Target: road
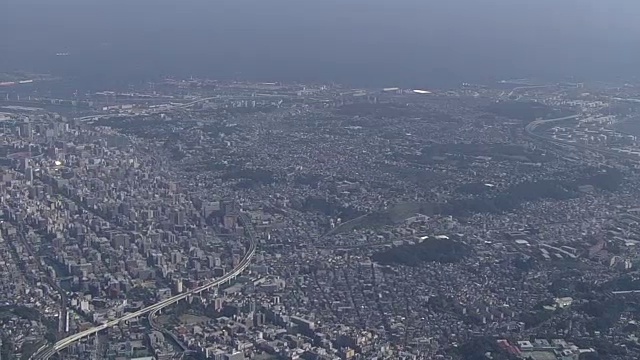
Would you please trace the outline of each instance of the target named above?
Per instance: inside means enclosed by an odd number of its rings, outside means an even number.
[[[114,114],[94,115],[90,115],[78,118],[75,120],[86,121],[94,120],[113,117],[149,115],[158,113],[162,113],[173,110],[178,109],[186,108],[194,105],[200,103],[219,98],[216,96],[199,99],[192,101],[188,103],[177,105],[173,105],[169,107],[157,109],[153,109],[143,114],[130,115],[128,114]]]
[[[240,219],[249,238],[250,244],[248,249],[240,263],[230,272],[218,279],[213,280],[208,283],[196,288],[169,298],[132,313],[127,314],[119,318],[75,334],[56,342],[52,347],[42,346],[36,353],[30,357],[30,360],[44,360],[48,359],[58,352],[85,338],[87,338],[101,331],[118,325],[152,312],[156,312],[164,308],[186,299],[190,296],[199,294],[202,292],[230,281],[239,275],[250,265],[251,261],[255,254],[257,246],[256,234],[250,220],[246,214],[241,214]]]
[[[148,322],[152,329],[156,331],[160,332],[166,336],[171,338],[180,349],[184,352],[188,351],[188,347],[184,343],[179,340],[175,334],[171,332],[164,328],[156,322],[156,317],[159,311],[158,309],[148,313],[147,319],[148,317]]]
[[[562,121],[567,120],[575,119],[579,118],[579,115],[571,115],[573,116],[569,116],[558,118],[549,119],[543,120],[536,120],[526,125],[525,129],[528,134],[531,135],[539,136],[540,135],[534,133],[533,131],[540,125],[547,123]]]
[[[59,315],[58,324],[59,325],[58,332],[63,335],[67,334],[66,333],[66,321],[68,309],[68,300],[66,291],[60,287],[59,282],[50,276],[46,276],[46,280],[52,288],[56,290],[60,296],[60,303],[61,311]],[[26,239],[24,235],[24,231],[21,231],[19,235],[20,240],[30,256],[35,259],[40,272],[47,274],[48,272],[44,267],[42,263],[42,259],[36,255],[30,243]]]
[[[50,286],[57,291],[60,297],[60,304],[61,310],[58,321],[59,326],[58,331],[60,335],[66,335],[66,323],[68,308],[68,303],[67,292],[62,288],[57,280],[50,276],[46,276],[46,280]],[[47,270],[43,264],[43,260],[38,256],[29,242],[25,237],[26,229],[20,229],[18,237],[30,256],[35,259],[39,271],[44,274],[48,274]]]
[[[551,84],[549,85],[533,85],[521,86],[513,88],[511,92],[507,95],[508,97],[512,96],[515,92],[517,92],[521,90],[534,89],[552,87],[557,86],[557,84]]]
[[[582,144],[567,142],[542,135],[535,132],[538,126],[548,123],[566,120],[575,119],[579,117],[579,115],[575,115],[559,118],[534,121],[526,125],[525,130],[526,134],[531,137],[540,140],[547,142],[565,146],[570,146],[576,148],[590,151],[613,157],[636,161],[640,160],[637,156],[618,152]]]

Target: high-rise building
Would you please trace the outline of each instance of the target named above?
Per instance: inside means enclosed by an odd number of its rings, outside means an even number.
[[[214,309],[217,311],[221,311],[223,307],[224,303],[224,299],[222,298],[216,298],[214,302]]]
[[[174,282],[174,289],[176,294],[179,294],[183,292],[183,280],[181,279],[175,279]]]
[[[32,127],[30,123],[26,123],[22,125],[20,131],[22,137],[27,139],[31,139],[33,134]]]
[[[25,170],[27,182],[28,181],[32,183],[33,183],[34,177],[33,168],[30,167]]]
[[[70,329],[70,315],[68,311],[66,312],[65,327],[65,333],[69,333]]]
[[[235,200],[227,200],[222,203],[222,210],[225,215],[228,214],[233,214],[237,213],[238,209],[238,208],[237,204]]]
[[[235,215],[225,215],[223,218],[223,224],[224,228],[229,229],[234,229],[237,221],[237,216]]]
[[[180,226],[184,226],[185,224],[185,216],[186,218],[185,211],[183,210],[176,210],[174,213],[174,225]]]
[[[180,264],[182,261],[182,254],[178,251],[173,251],[171,254],[171,262],[174,264]]]

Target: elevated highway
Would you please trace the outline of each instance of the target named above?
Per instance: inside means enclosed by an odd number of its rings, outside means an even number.
[[[632,161],[636,162],[640,160],[637,156],[614,151],[602,148],[571,142],[563,141],[537,133],[536,130],[539,126],[553,122],[557,122],[579,118],[579,115],[573,115],[560,118],[533,121],[525,126],[525,133],[531,138],[557,145],[572,147],[578,149],[585,150],[620,159],[632,160]]]
[[[177,104],[173,104],[168,107],[162,108],[152,109],[147,111],[143,114],[113,114],[91,115],[77,118],[75,119],[83,122],[114,117],[131,117],[143,115],[147,116],[149,115],[158,114],[166,112],[173,110],[187,108],[200,103],[212,100],[218,98],[218,95],[213,97],[209,97],[196,100],[187,103]]]
[[[172,341],[180,348],[182,352],[188,351],[188,347],[173,333],[164,328],[156,322],[156,318],[159,311],[158,309],[148,313],[147,319],[148,317],[148,322],[151,328],[156,331],[160,332],[167,337],[171,338]]]
[[[255,254],[257,246],[257,240],[255,231],[248,216],[244,213],[240,215],[240,222],[243,224],[245,231],[249,238],[249,247],[243,258],[237,266],[231,271],[222,277],[211,281],[203,285],[185,292],[166,299],[135,312],[126,314],[119,318],[72,335],[60,340],[50,347],[41,347],[35,354],[30,357],[30,360],[47,360],[56,353],[68,347],[81,340],[96,334],[101,331],[109,328],[114,327],[150,313],[155,313],[182,300],[186,299],[190,296],[197,295],[205,291],[225,283],[233,281],[236,277],[246,270]]]

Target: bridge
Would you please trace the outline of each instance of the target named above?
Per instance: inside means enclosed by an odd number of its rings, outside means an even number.
[[[137,311],[132,313],[128,313],[121,317],[100,325],[83,331],[67,337],[57,342],[52,347],[42,346],[36,353],[30,357],[30,360],[47,360],[56,353],[67,348],[77,342],[98,333],[103,330],[114,327],[147,314],[153,313],[154,314],[167,307],[186,299],[190,296],[197,295],[212,288],[217,287],[225,283],[233,281],[236,277],[246,270],[255,254],[257,246],[257,240],[255,230],[247,214],[241,213],[239,218],[250,241],[249,248],[240,262],[233,270],[222,277],[211,281],[203,285],[185,292],[166,299]]]

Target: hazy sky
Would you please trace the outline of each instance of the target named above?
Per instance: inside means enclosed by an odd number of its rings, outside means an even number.
[[[592,77],[635,76],[640,57],[640,3],[634,0],[281,0],[0,0],[0,66],[7,68],[26,67],[87,75],[97,72],[126,76],[136,74],[207,74],[222,76],[327,80],[360,83],[412,83],[417,85],[469,79],[487,79],[514,76],[587,76]],[[52,53],[70,51],[74,57],[66,64],[50,57]]]

